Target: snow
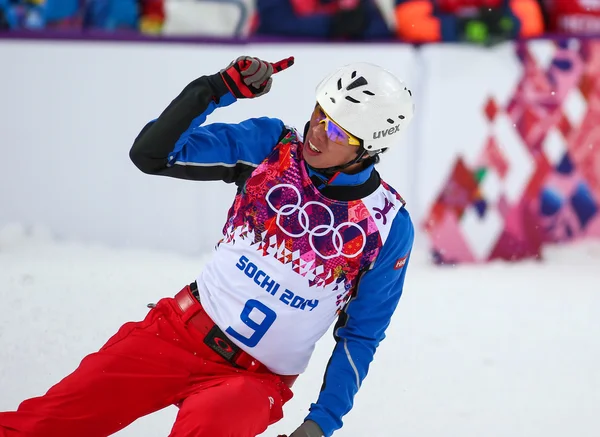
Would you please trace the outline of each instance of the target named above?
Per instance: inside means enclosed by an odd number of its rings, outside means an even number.
[[[530,261],[515,264],[495,263],[485,266],[436,267],[429,264],[424,253],[415,253],[412,259],[401,303],[350,414],[336,437],[426,437],[449,436],[474,437],[531,437],[598,436],[596,414],[600,404],[600,242],[554,247],[546,251],[544,262]],[[22,399],[40,394],[74,369],[84,355],[99,348],[125,321],[141,319],[147,312],[146,304],[177,291],[196,276],[207,257],[192,257],[169,253],[113,248],[97,244],[57,240],[44,230],[14,225],[0,227],[0,398],[0,411],[14,410]],[[304,417],[311,402],[315,400],[333,341],[330,332],[318,345],[308,371],[296,382],[294,399],[285,406],[285,418],[262,435],[291,434]],[[142,418],[116,435],[122,437],[166,437],[177,410],[173,407]]]

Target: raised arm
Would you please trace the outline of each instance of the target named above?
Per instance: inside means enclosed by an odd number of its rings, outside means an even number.
[[[184,89],[157,118],[146,125],[135,140],[129,154],[132,161],[143,173],[195,180],[222,180],[228,183],[235,182],[240,175],[258,165],[268,154],[277,143],[284,131],[284,124],[281,120],[265,117],[249,119],[237,124],[217,123],[202,126],[206,119],[216,108],[228,106],[240,98],[252,98],[265,94],[271,87],[272,75],[281,63],[270,64],[255,58],[241,57],[220,72],[212,75],[200,77],[189,84]]]

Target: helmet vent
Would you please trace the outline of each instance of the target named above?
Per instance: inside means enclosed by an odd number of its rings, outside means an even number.
[[[366,90],[364,91],[363,92],[363,93],[368,95],[372,96],[376,95],[373,92]]]
[[[394,124],[394,120],[389,118],[387,120],[388,123],[393,124]]]
[[[399,118],[402,120],[406,119],[405,118],[405,116],[403,115],[399,115]]]
[[[405,86],[405,90],[408,91],[408,92],[412,98],[412,94],[411,90],[406,87]]]
[[[342,82],[341,78],[339,78],[337,84],[338,91],[339,90],[341,90],[342,86]]]
[[[350,91],[351,90],[358,87],[367,85],[368,83],[366,79],[362,76],[361,76],[346,87],[346,90]]]
[[[335,104],[336,102],[334,98],[332,97],[330,97],[330,100],[333,101],[331,102]]]
[[[351,77],[353,80],[356,76],[357,72],[355,71],[354,70],[351,76]]]
[[[359,101],[349,96],[346,96],[345,99],[353,103],[360,103]]]

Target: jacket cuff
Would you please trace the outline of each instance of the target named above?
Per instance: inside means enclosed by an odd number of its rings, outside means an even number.
[[[321,429],[325,437],[331,437],[334,432],[341,427],[341,421],[337,421],[330,415],[325,411],[312,409],[316,406],[315,405],[311,406],[311,411],[305,420],[310,420],[316,423]]]
[[[236,99],[230,91],[220,73],[215,73],[215,74],[208,76],[208,80],[212,87],[214,92],[215,97],[216,97],[220,100],[224,96],[228,94],[232,95],[235,101]]]

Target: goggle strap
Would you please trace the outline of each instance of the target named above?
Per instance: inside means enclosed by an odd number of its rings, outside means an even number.
[[[328,180],[327,185],[329,185],[340,175],[341,171],[336,171]]]

